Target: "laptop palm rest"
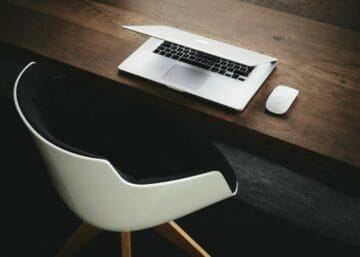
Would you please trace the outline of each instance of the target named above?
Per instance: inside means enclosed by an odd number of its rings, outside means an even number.
[[[189,90],[190,92],[192,91],[196,91],[200,88],[201,88],[209,76],[206,72],[204,72],[182,66],[183,65],[174,64],[161,78],[166,84],[170,84],[172,86],[180,87],[186,91]]]

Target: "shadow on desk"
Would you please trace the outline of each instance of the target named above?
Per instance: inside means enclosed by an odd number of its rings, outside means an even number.
[[[235,169],[239,183],[239,191],[237,196],[183,218],[177,221],[214,257],[245,256],[360,256],[360,202],[358,193],[353,184],[343,179],[328,175],[309,166],[293,160],[282,160],[264,150],[260,149],[213,131],[207,131],[222,149]],[[6,155],[2,159],[3,167],[10,167],[3,171],[2,204],[3,216],[6,221],[5,232],[8,239],[6,244],[10,249],[11,256],[18,256],[22,253],[39,256],[52,256],[80,222],[62,203],[53,189],[36,150],[25,129],[16,115],[11,98],[1,95],[0,106],[0,114],[6,122],[2,124],[1,142],[2,152],[6,151]],[[165,256],[185,256],[174,247],[169,245],[150,230],[134,233],[134,256]],[[118,235],[114,233],[105,233],[85,250],[80,256],[119,256],[120,252]],[[337,186],[335,181],[342,181]],[[0,85],[5,88],[10,85]]]

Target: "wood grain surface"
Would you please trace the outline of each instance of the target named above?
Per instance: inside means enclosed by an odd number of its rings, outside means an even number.
[[[267,145],[298,157],[335,170],[349,170],[358,172],[360,167],[360,117],[358,109],[360,88],[360,34],[356,31],[234,0],[213,1],[199,0],[172,1],[168,0],[157,1],[135,0],[111,1],[48,1],[22,0],[4,1],[0,2],[0,41],[71,66],[114,83],[114,87],[150,97],[170,110],[179,112],[258,143]],[[173,91],[154,83],[132,76],[117,72],[117,65],[121,62],[146,40],[146,37],[123,29],[121,26],[127,24],[161,24],[173,26],[273,56],[279,59],[278,67],[262,87],[242,114],[234,112],[191,96]],[[264,110],[266,98],[277,84],[284,84],[300,89],[299,97],[286,116],[272,116]]]
[[[81,250],[84,248],[102,232],[103,231],[86,223],[82,223],[77,229],[71,236],[68,240],[62,247],[56,255],[55,257],[67,257],[76,256],[79,252]]]
[[[359,17],[360,11],[360,1],[356,0],[284,0],[242,0],[242,1],[255,4],[276,10],[282,11],[288,13],[297,15],[316,20],[335,25],[359,31],[360,29],[360,21]]]
[[[154,231],[170,242],[175,245],[186,253],[190,257],[210,257],[210,255],[189,235],[174,221],[169,222],[152,228]]]
[[[121,232],[121,257],[130,257],[132,256],[131,239],[131,232]]]

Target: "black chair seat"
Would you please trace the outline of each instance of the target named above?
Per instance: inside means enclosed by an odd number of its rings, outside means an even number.
[[[41,65],[34,65],[24,76],[19,85],[19,95],[20,105],[27,105],[27,108],[23,108],[24,112],[30,112],[26,116],[41,134],[54,143],[66,149],[90,156],[108,159],[124,178],[134,183],[143,184],[160,182],[199,174],[213,170],[221,171],[232,190],[236,189],[236,178],[233,170],[218,148],[213,145],[209,139],[203,138],[197,131],[188,128],[179,120],[153,106],[129,99],[105,87],[97,86],[85,81],[73,78],[68,75],[55,74],[48,71]]]

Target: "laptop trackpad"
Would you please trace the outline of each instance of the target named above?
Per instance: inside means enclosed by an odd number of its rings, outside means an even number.
[[[174,86],[182,86],[183,89],[189,89],[190,91],[194,91],[199,89],[204,83],[208,77],[209,76],[204,70],[204,72],[189,68],[176,64],[174,64],[167,72],[162,78],[164,81]]]

